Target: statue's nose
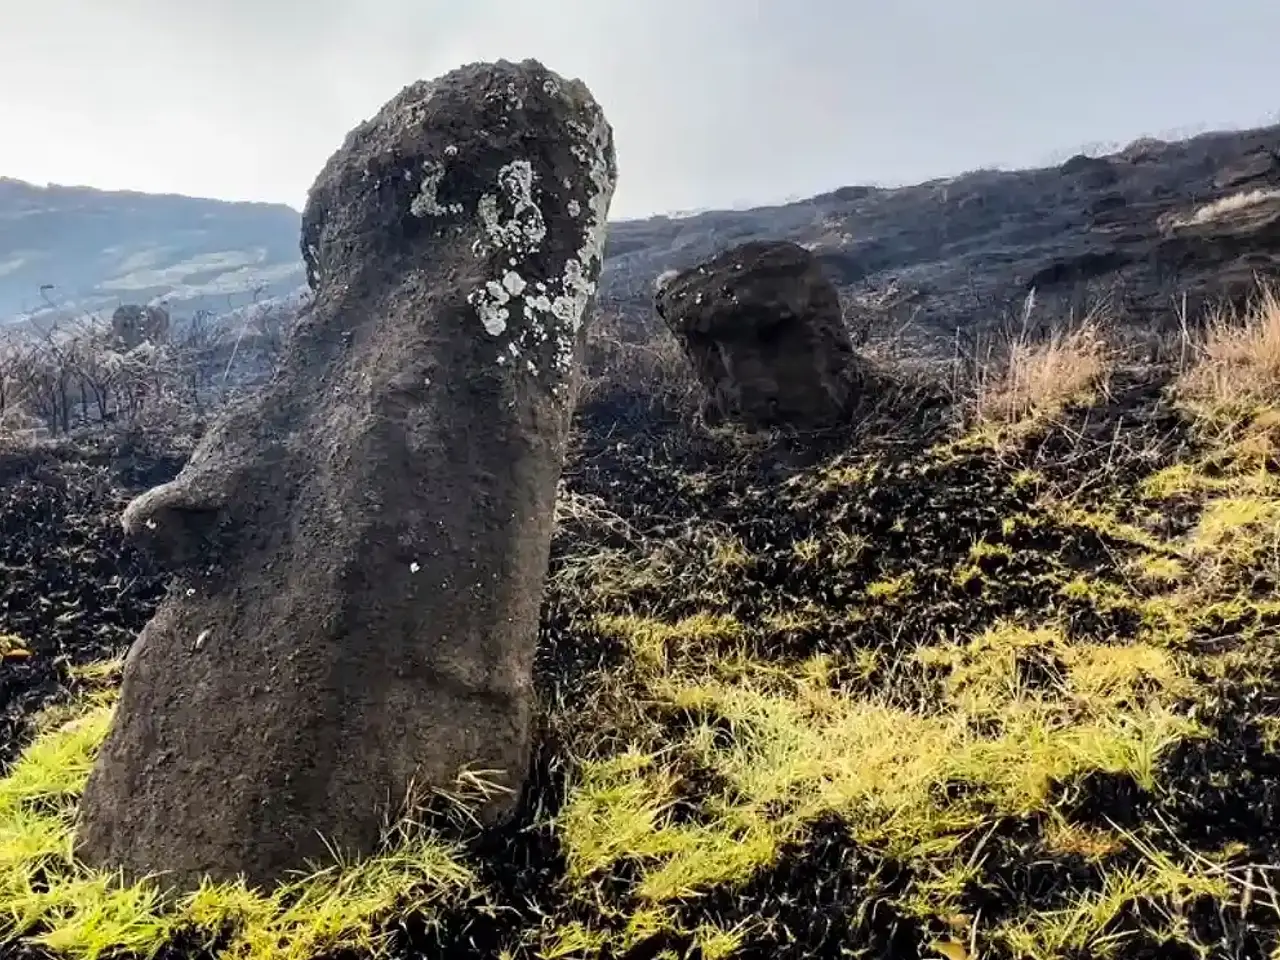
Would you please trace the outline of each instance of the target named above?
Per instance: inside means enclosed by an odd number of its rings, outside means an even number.
[[[220,506],[211,500],[206,502],[194,497],[180,479],[145,492],[132,501],[122,515],[122,525],[126,535],[152,551],[169,568],[183,568],[207,555],[209,546],[218,524]]]

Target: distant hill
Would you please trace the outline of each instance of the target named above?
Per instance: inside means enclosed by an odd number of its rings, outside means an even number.
[[[108,311],[124,302],[166,301],[176,317],[204,308],[221,312],[251,302],[257,288],[267,297],[285,293],[305,282],[298,249],[299,213],[286,205],[224,202],[170,195],[102,191],[83,187],[39,186],[0,177],[0,318],[12,320],[24,315],[49,312],[51,302],[64,311],[85,312]]]
[[[898,300],[919,328],[931,333],[977,328],[1004,316],[1034,289],[1038,301],[1067,307],[1103,293],[1131,320],[1168,318],[1184,293],[1193,308],[1206,298],[1237,295],[1260,277],[1280,276],[1280,126],[1209,134],[1174,142],[1142,140],[1106,157],[1078,155],[1057,166],[1023,171],[985,170],[897,189],[850,185],[804,201],[740,211],[714,211],[612,223],[602,293],[606,304],[627,314],[648,315],[653,277],[669,267],[686,267],[728,246],[755,238],[787,238],[813,248],[839,285],[859,297]],[[0,178],[0,319],[49,310],[40,287],[60,310],[104,310],[123,302],[166,301],[177,318],[200,307],[223,313],[252,302],[255,289],[268,298],[295,290],[304,282],[298,247],[299,213],[289,207],[61,187],[43,188]]]

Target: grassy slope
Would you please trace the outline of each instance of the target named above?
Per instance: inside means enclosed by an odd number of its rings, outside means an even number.
[[[381,859],[318,873],[267,898],[238,888],[211,888],[166,909],[145,887],[120,890],[69,861],[69,832],[77,795],[110,709],[113,668],[85,666],[75,672],[76,699],[42,718],[37,738],[0,781],[0,938],[76,959],[115,950],[259,958],[363,955],[721,957],[1280,957],[1274,863],[1280,863],[1280,596],[1280,306],[1268,300],[1246,326],[1218,325],[1181,374],[1124,367],[1091,325],[1046,345],[1022,345],[980,384],[962,436],[891,422],[898,409],[816,454],[787,443],[669,429],[611,435],[587,425],[568,475],[539,652],[547,728],[518,823],[482,837],[443,823],[403,826]]]

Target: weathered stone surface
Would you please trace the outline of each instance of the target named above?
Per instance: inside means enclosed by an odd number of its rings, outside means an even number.
[[[114,311],[111,320],[112,337],[125,351],[138,348],[145,340],[157,345],[167,337],[170,323],[169,312],[162,307],[149,305],[145,306],[127,304],[119,307]]]
[[[528,62],[471,65],[407,88],[348,136],[313,185],[303,219],[303,248],[314,301],[292,330],[281,368],[264,390],[215,421],[178,479],[148,492],[128,506],[123,526],[168,556],[176,575],[172,591],[128,653],[117,716],[83,796],[77,846],[86,861],[136,875],[161,870],[176,888],[241,874],[263,885],[335,848],[356,855],[376,849],[382,824],[434,788],[453,789],[463,768],[508,789],[480,807],[490,821],[511,809],[530,748],[532,660],[557,486],[567,441],[586,315],[592,307],[616,171],[610,127],[586,87]]]
[[[681,344],[711,400],[711,406],[718,414],[755,426],[785,425],[800,428],[824,427],[839,421],[849,409],[853,385],[853,347],[844,324],[837,290],[809,251],[790,242],[754,241],[733,248],[707,262],[662,281],[655,296],[655,308]]]

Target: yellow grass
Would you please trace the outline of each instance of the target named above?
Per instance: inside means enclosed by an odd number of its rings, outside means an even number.
[[[1073,329],[1056,331],[1047,337],[1039,340],[1023,336],[1016,337],[1008,345],[1000,359],[994,360],[979,380],[973,404],[973,423],[982,432],[1024,425],[1033,426],[1051,420],[1072,404],[1089,401],[1104,384],[1112,366],[1112,356],[1099,319],[1092,316]]]
[[[648,655],[637,696],[694,719],[686,734],[638,733],[629,748],[584,760],[558,822],[574,882],[583,888],[626,861],[637,879],[637,895],[650,921],[665,915],[673,902],[722,885],[740,884],[775,861],[783,845],[803,837],[806,826],[825,814],[839,815],[857,842],[919,867],[938,881],[915,890],[914,908],[934,914],[947,909],[969,867],[953,853],[970,832],[989,828],[992,818],[1045,809],[1053,785],[1090,770],[1122,771],[1152,789],[1157,759],[1170,744],[1202,733],[1174,704],[1194,688],[1171,653],[1144,644],[1116,645],[1071,644],[1059,629],[1001,624],[966,643],[921,647],[916,656],[942,680],[945,699],[932,710],[906,709],[879,697],[849,694],[831,684],[837,661],[825,654],[786,668],[739,654],[732,662],[691,642],[682,658]],[[691,823],[674,816],[681,757],[716,773],[727,788],[702,798],[703,820]],[[668,626],[634,617],[613,619],[609,628],[631,638],[638,653],[650,650],[657,635],[688,643],[712,621],[697,617]],[[1027,689],[1017,680],[1019,654],[1038,651],[1057,655],[1063,674],[1046,689]],[[965,782],[971,791],[960,799],[939,796],[937,784]],[[975,719],[1000,717],[998,734],[980,733]],[[1102,839],[1081,835],[1073,842],[1100,848]],[[580,944],[589,931],[577,930],[569,939]]]
[[[1251,426],[1269,436],[1280,423],[1280,419],[1273,415],[1280,406],[1280,298],[1269,288],[1263,290],[1256,303],[1244,313],[1223,310],[1212,316],[1194,360],[1175,385],[1176,394],[1196,415],[1210,424],[1227,429]]]
[[[40,726],[44,730],[0,780],[0,943],[21,935],[69,960],[93,960],[124,951],[146,956],[183,929],[230,930],[230,940],[222,955],[229,960],[302,960],[345,948],[376,953],[386,940],[381,924],[399,911],[429,910],[443,900],[467,894],[475,879],[458,858],[458,850],[408,826],[388,854],[327,869],[286,884],[271,893],[260,893],[239,883],[206,885],[169,906],[153,883],[120,884],[114,875],[86,868],[72,856],[75,807],[111,718],[112,705],[90,696],[78,711],[63,709]]]
[[[1209,657],[1187,639],[1216,621],[1240,624],[1233,670],[1270,664],[1275,637],[1254,644],[1249,625],[1275,615],[1277,602],[1248,594],[1249,572],[1280,565],[1280,497],[1269,433],[1280,417],[1280,305],[1268,295],[1255,312],[1229,323],[1218,317],[1176,389],[1198,418],[1226,427],[1231,441],[1200,459],[1165,467],[1139,484],[1131,499],[1197,507],[1193,520],[1172,536],[1112,507],[1060,497],[1030,467],[1010,474],[1008,482],[1037,496],[994,528],[961,543],[953,579],[993,581],[1028,555],[1012,535],[1036,527],[1092,532],[1117,545],[1114,570],[1083,570],[1039,564],[1059,603],[1138,615],[1128,635],[1084,635],[1053,605],[949,634],[784,661],[764,657],[776,636],[809,630],[856,633],[873,611],[901,614],[935,600],[929,571],[863,570],[872,542],[849,530],[816,526],[774,557],[849,590],[831,610],[821,596],[772,596],[754,612],[733,608],[723,585],[767,562],[729,524],[708,522],[651,543],[593,497],[565,494],[559,520],[608,532],[611,545],[566,557],[555,574],[557,587],[581,606],[578,621],[628,654],[590,709],[551,711],[572,762],[567,797],[551,822],[569,867],[560,894],[583,911],[524,930],[521,945],[543,960],[619,955],[681,925],[680,903],[760,876],[822,819],[835,816],[864,854],[902,865],[912,884],[890,895],[898,911],[966,931],[957,941],[938,940],[941,956],[974,958],[993,946],[1027,958],[1120,953],[1116,922],[1137,903],[1178,910],[1206,897],[1239,909],[1221,869],[1201,858],[1181,863],[1116,829],[1074,821],[1057,788],[1094,772],[1123,775],[1154,794],[1168,748],[1212,733],[1186,705],[1207,697]],[[233,885],[209,885],[175,904],[161,904],[149,885],[121,886],[75,862],[69,846],[76,802],[108,720],[119,663],[77,672],[89,695],[42,718],[35,741],[0,781],[0,942],[21,934],[74,960],[92,960],[123,949],[145,955],[181,929],[230,927],[232,960],[298,960],[349,948],[377,953],[389,919],[474,897],[480,912],[491,906],[461,848],[411,830],[385,855],[314,874],[271,895]],[[1018,339],[980,385],[973,409],[978,427],[1004,438],[1051,422],[1069,406],[1096,398],[1108,379],[1113,357],[1098,322],[1038,341]],[[1045,851],[1095,861],[1103,881],[1049,909],[1022,911],[995,922],[959,917],[965,890],[981,878],[981,838],[1008,818],[1041,819]],[[827,498],[851,502],[879,481],[876,464],[848,457],[794,479],[812,506]],[[708,960],[730,957],[757,932],[754,917],[740,926],[684,928]],[[626,906],[601,908],[620,869],[635,882]],[[687,772],[707,774],[690,818]],[[1157,918],[1148,930],[1176,941],[1183,933]],[[898,676],[919,685],[919,700],[900,697]],[[1113,856],[1123,850],[1142,855],[1118,867]],[[679,598],[666,610],[654,597]]]

